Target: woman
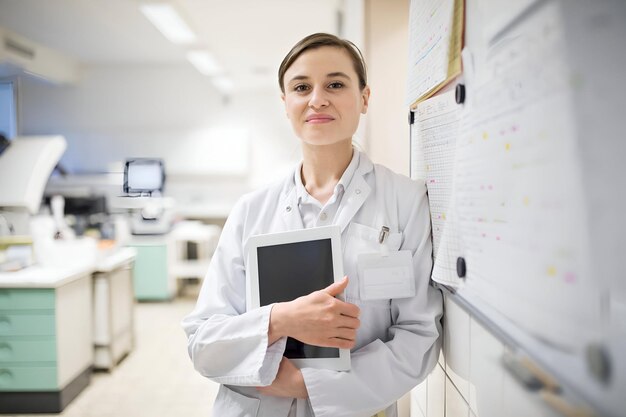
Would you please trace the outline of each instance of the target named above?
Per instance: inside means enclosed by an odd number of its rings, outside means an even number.
[[[287,115],[302,144],[303,161],[287,179],[264,190],[245,195],[234,207],[226,223],[194,311],[182,321],[188,337],[188,350],[196,369],[203,375],[221,384],[212,415],[218,417],[253,416],[281,417],[286,416],[396,416],[396,400],[425,378],[435,364],[439,350],[441,295],[428,284],[432,264],[429,209],[424,186],[372,163],[365,154],[353,149],[352,140],[361,115],[366,113],[370,96],[363,59],[355,45],[332,35],[320,33],[308,36],[296,44],[283,61],[279,70],[279,83]],[[246,312],[245,299],[245,242],[253,235],[329,225],[341,225],[346,278],[322,290],[286,303],[279,303]],[[382,225],[391,229],[386,243],[390,251],[407,250],[411,252],[416,292],[408,298],[360,300],[357,255],[380,251],[378,238]],[[308,344],[351,349],[351,371],[343,372],[308,368],[298,369],[282,355],[288,335]],[[344,292],[345,303],[333,297]]]

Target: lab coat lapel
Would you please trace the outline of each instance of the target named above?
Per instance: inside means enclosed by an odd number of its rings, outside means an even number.
[[[362,206],[372,191],[363,176],[373,169],[372,163],[366,155],[361,153],[360,158],[361,158],[359,166],[354,174],[354,176],[344,194],[340,208],[336,215],[336,220],[335,224],[340,225],[342,234],[352,219]]]
[[[281,200],[278,209],[284,222],[286,227],[285,231],[304,229],[304,226],[298,204],[295,185],[289,189]]]

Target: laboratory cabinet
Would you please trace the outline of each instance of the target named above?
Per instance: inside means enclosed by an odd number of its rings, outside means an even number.
[[[110,370],[132,351],[134,344],[134,305],[135,301],[133,291],[133,265],[137,251],[132,248],[123,248],[108,256],[99,263],[93,275],[93,305],[94,309],[93,322],[94,368],[99,369]]]
[[[69,270],[32,267],[18,272],[0,274],[0,413],[55,413],[61,411],[89,384],[93,360],[92,327],[92,269]]]
[[[133,284],[135,299],[138,301],[165,301],[170,300],[175,296],[176,286],[175,279],[170,272],[170,267],[173,263],[174,254],[172,237],[168,235],[157,235],[155,236],[133,236],[132,240],[128,243],[128,246],[135,249],[137,253],[134,265],[133,276]]]

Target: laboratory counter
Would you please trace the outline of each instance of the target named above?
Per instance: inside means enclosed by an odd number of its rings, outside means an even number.
[[[105,368],[109,368],[131,350],[133,342],[132,311],[133,306],[132,287],[132,265],[136,252],[129,247],[106,254],[95,263],[63,267],[32,266],[16,272],[0,273],[0,413],[59,413],[89,384],[95,356],[100,357]]]

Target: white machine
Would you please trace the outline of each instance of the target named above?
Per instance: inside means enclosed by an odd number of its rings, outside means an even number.
[[[126,207],[131,209],[130,223],[131,233],[134,235],[159,235],[169,233],[172,228],[174,217],[173,209],[174,205],[173,199],[162,197],[140,197],[136,198],[126,198],[127,202]]]
[[[39,136],[35,137],[16,137],[9,146],[0,156],[0,213],[5,224],[4,228],[0,227],[0,235],[30,235],[30,217],[38,212],[46,184],[53,170],[63,154],[67,146],[66,140],[61,136]]]
[[[0,271],[7,271],[18,270],[32,264],[35,259],[33,248],[36,244],[36,239],[31,229],[32,216],[38,213],[45,187],[48,179],[67,146],[65,139],[61,136],[43,136],[41,137],[19,137],[13,140],[0,156]]]
[[[158,235],[168,233],[171,229],[173,221],[173,200],[161,197],[164,187],[166,177],[164,163],[161,159],[149,158],[132,158],[125,161],[123,192],[127,201],[122,205],[131,210],[131,232],[135,235]]]

